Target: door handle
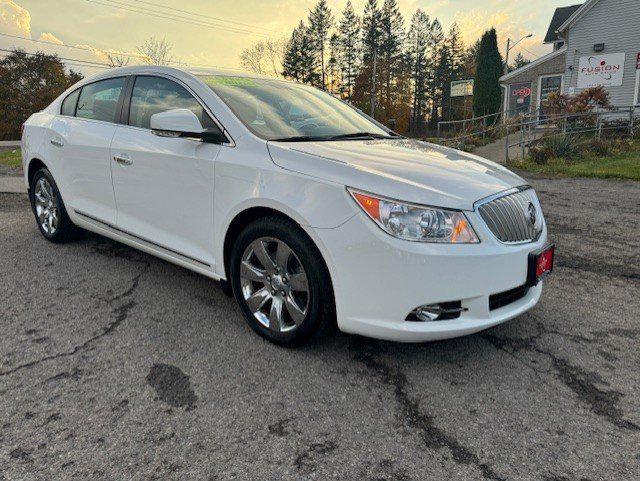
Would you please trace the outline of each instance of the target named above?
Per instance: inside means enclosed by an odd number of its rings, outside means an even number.
[[[63,141],[59,139],[53,138],[51,138],[50,141],[51,144],[56,147],[63,147],[64,145]]]
[[[133,160],[129,157],[125,155],[115,155],[113,158],[115,162],[116,162],[122,165],[131,165],[133,164]]]

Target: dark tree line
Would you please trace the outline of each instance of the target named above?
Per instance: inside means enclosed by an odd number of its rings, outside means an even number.
[[[302,20],[294,30],[286,46],[283,62],[283,76],[325,89],[345,100],[399,131],[421,133],[434,128],[439,120],[461,118],[470,114],[471,98],[450,98],[450,81],[476,77],[476,73],[496,84],[490,86],[490,94],[479,92],[483,103],[500,88],[497,82],[502,67],[496,68],[496,61],[502,65],[496,42],[491,46],[484,39],[468,48],[464,46],[459,28],[455,23],[446,33],[437,18],[432,18],[419,8],[411,18],[408,28],[395,0],[368,0],[361,16],[357,15],[349,0],[339,18],[335,18],[324,0],[319,0],[306,21]],[[474,103],[474,111],[500,110],[492,101],[478,106]],[[495,29],[484,34],[495,38]],[[485,72],[494,68],[496,75],[489,75]],[[486,44],[495,50],[490,52],[482,46]],[[481,90],[486,83],[480,80]]]
[[[18,140],[20,136],[22,123],[32,114],[45,108],[66,89],[73,84],[82,79],[82,75],[72,70],[66,71],[65,66],[56,55],[48,55],[41,52],[34,54],[29,54],[21,50],[16,50],[0,61],[0,140]]]

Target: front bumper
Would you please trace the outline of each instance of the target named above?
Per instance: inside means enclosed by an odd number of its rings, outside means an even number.
[[[336,229],[315,229],[315,233],[324,246],[334,287],[338,325],[342,331],[381,339],[405,342],[419,342],[457,337],[477,332],[504,322],[525,312],[535,306],[541,296],[542,284],[530,288],[523,297],[503,307],[489,310],[489,296],[524,285],[527,279],[528,254],[544,245],[547,240],[546,226],[537,242],[519,245],[504,245],[496,239],[476,212],[465,212],[481,240],[480,244],[448,245],[410,242],[397,239],[384,232],[362,212]],[[427,322],[413,322],[404,320],[418,306],[459,300],[467,310],[454,320]]]

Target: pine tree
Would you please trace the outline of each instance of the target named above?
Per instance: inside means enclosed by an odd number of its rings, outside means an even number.
[[[377,0],[368,0],[365,7],[362,24],[363,26],[363,58],[364,70],[370,72],[369,77],[363,85],[370,93],[369,108],[371,116],[375,115],[378,78],[377,73],[378,65],[378,57],[380,50],[380,44],[381,32],[380,27],[381,13],[377,4]]]
[[[466,76],[465,72],[464,63],[465,48],[458,25],[454,22],[449,31],[446,41],[448,47],[449,53],[453,80],[461,80]]]
[[[437,17],[431,24],[430,42],[429,73],[427,88],[431,105],[431,114],[430,119],[431,127],[435,129],[439,119],[439,111],[442,93],[441,90],[441,83],[438,76],[438,69],[440,61],[441,51],[444,39],[442,27]]]
[[[429,16],[424,13],[421,9],[418,9],[412,17],[411,24],[407,37],[407,52],[411,70],[412,92],[412,107],[411,130],[419,133],[421,124],[424,119],[424,111],[428,98],[428,72],[429,64],[428,51],[431,41],[431,26]]]
[[[521,51],[519,52],[514,59],[513,65],[511,66],[510,66],[509,70],[512,71],[523,67],[531,63],[531,61],[525,58]]]
[[[283,76],[301,82],[314,85],[318,85],[320,81],[320,76],[317,71],[317,65],[313,47],[313,41],[308,27],[301,20],[299,24],[294,30],[290,39],[287,44],[283,61]]]
[[[340,52],[339,43],[339,38],[337,33],[333,33],[329,41],[329,58],[327,62],[328,91],[333,94],[339,94],[342,82],[341,75],[341,70],[339,67],[339,56]]]
[[[313,41],[313,45],[318,59],[318,63],[320,67],[322,83],[321,83],[323,90],[326,86],[325,53],[328,36],[333,24],[333,16],[327,5],[326,0],[320,0],[309,14],[309,28]]]
[[[501,100],[501,90],[499,79],[502,74],[502,69],[503,61],[498,49],[496,30],[493,28],[483,34],[478,54],[477,71],[474,86],[473,110],[475,116],[481,116],[495,113],[500,110]]]
[[[394,88],[398,78],[402,73],[404,65],[403,49],[402,48],[404,40],[404,21],[397,4],[395,0],[384,0],[380,15],[380,73],[382,78],[380,95],[386,119],[390,118],[393,104],[397,93]]]
[[[361,58],[360,35],[360,21],[354,11],[350,0],[348,0],[342,15],[338,30],[338,40],[340,69],[342,84],[342,96],[348,100],[351,100]]]

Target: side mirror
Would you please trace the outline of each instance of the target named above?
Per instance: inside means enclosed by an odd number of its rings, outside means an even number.
[[[197,116],[191,110],[185,109],[174,109],[154,114],[150,118],[150,126],[152,130],[156,135],[173,137],[184,136],[187,134],[201,135],[204,130]]]
[[[151,115],[150,120],[150,125],[152,132],[156,135],[164,137],[184,137],[201,139],[206,142],[217,143],[223,143],[228,139],[217,129],[204,129],[198,117],[190,109],[173,109]]]

